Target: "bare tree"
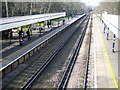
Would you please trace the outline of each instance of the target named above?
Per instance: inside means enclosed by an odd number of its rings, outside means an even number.
[[[119,12],[118,13],[119,7],[118,6],[119,2],[101,2],[99,6],[94,9],[95,11],[95,12],[99,13],[103,13],[103,12],[105,9],[108,13],[113,14],[118,14]]]
[[[79,2],[73,3],[75,2],[48,2],[50,1],[46,2],[45,1],[43,2],[31,2],[33,1],[29,2],[8,2],[8,0],[4,0],[6,1],[1,3],[3,4],[2,7],[2,16],[4,17],[8,16],[7,17],[9,16],[28,15],[43,13],[50,13],[63,12],[63,8],[64,10],[67,14],[68,15],[70,15],[73,11],[77,10],[79,11],[83,11],[84,8],[82,7],[85,6],[81,3]]]
[[[39,12],[42,13],[44,11],[42,11],[44,6],[42,6],[46,3],[45,2],[41,2],[41,4]]]
[[[51,12],[50,11],[51,5],[51,1],[49,4],[47,13]]]
[[[8,17],[9,16],[8,11],[8,4],[7,0],[5,0],[6,10],[6,16]]]
[[[32,2],[30,2],[30,16],[32,13]]]

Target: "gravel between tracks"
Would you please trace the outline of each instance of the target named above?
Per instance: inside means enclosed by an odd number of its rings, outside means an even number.
[[[89,40],[90,36],[89,38],[90,34],[90,27],[89,29],[90,26],[88,26],[88,28],[86,32],[86,34],[83,41],[80,51],[79,50],[79,55],[78,56],[72,72],[69,80],[67,86],[67,88],[83,88],[85,75],[85,72],[86,68],[85,70],[87,57],[88,49]],[[91,55],[90,57],[89,64],[89,69],[88,74],[89,72],[87,82],[88,82],[87,85],[87,87],[91,87],[89,88],[93,87],[93,80],[94,79],[93,75],[94,77],[93,73],[94,71],[92,70],[94,70],[93,66],[94,66],[92,58],[91,60]],[[90,23],[88,24],[90,25]]]
[[[39,88],[57,88],[58,84],[59,84],[65,70],[69,60],[70,55],[73,49],[75,44],[78,37],[81,33],[81,31],[83,27],[86,22],[82,23],[82,26],[80,27],[79,28],[72,37],[67,43],[60,51],[51,62],[43,72],[40,76],[39,78],[33,86],[32,89]]]
[[[93,36],[93,32],[92,30],[91,42],[91,46],[90,49],[91,47],[90,51],[90,55],[89,59],[90,57],[89,63],[89,67],[88,76],[87,83],[88,81],[87,86],[87,88],[94,88],[95,86],[94,82],[95,84],[95,78],[94,80],[95,76],[95,68],[94,55],[94,46],[93,45],[94,41]],[[93,22],[92,21],[92,23],[93,23]]]

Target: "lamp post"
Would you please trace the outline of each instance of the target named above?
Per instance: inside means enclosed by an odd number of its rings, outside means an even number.
[[[12,35],[12,31],[9,31],[8,34],[9,40],[9,44],[11,44]]]
[[[114,51],[115,47],[115,39],[116,37],[114,33],[113,39],[112,48],[112,52],[115,53],[115,49]]]
[[[8,35],[9,39],[9,44],[11,44],[11,38],[10,31]]]

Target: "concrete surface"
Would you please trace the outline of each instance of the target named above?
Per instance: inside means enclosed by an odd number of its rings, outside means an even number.
[[[117,88],[118,86],[118,79],[117,81],[118,77],[118,54],[120,54],[118,50],[118,44],[116,43],[115,50],[118,52],[112,53],[112,40],[113,36],[111,31],[109,37],[109,40],[106,40],[106,36],[103,32],[103,26],[102,24],[96,15],[93,15],[93,32],[94,44],[94,48],[93,48],[94,53],[95,69],[95,76],[96,74],[95,78],[96,88]],[[116,42],[117,42],[118,39],[116,39]]]

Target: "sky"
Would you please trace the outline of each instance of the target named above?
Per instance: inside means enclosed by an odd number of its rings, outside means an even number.
[[[90,6],[95,7],[99,5],[99,3],[103,0],[82,0],[80,1],[84,3],[88,6]]]

